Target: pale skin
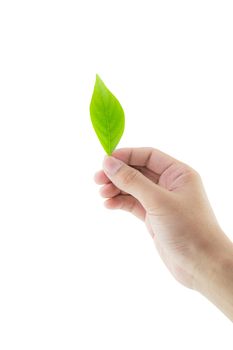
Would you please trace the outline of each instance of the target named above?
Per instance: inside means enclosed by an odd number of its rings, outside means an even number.
[[[233,321],[233,244],[220,227],[214,214],[207,197],[199,174],[189,166],[156,149],[147,147],[145,148],[129,148],[119,149],[113,152],[112,157],[105,157],[103,164],[103,169],[94,175],[96,183],[102,186],[100,190],[101,195],[106,198],[105,206],[110,209],[119,209],[126,210],[145,222],[147,228],[151,235],[160,256],[172,274],[180,283],[201,293],[220,309],[227,317]]]

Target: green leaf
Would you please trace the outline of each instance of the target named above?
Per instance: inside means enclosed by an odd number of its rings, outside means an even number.
[[[116,147],[120,140],[124,130],[125,122],[124,112],[119,102],[116,98],[105,85],[98,75],[96,75],[96,80],[92,97],[90,105],[90,112],[92,124],[95,131],[99,140],[107,154],[110,155]]]

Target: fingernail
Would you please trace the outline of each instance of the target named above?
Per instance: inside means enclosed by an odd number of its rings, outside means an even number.
[[[122,161],[115,158],[111,156],[106,156],[104,160],[103,165],[104,170],[108,175],[113,176],[120,168],[124,163]]]

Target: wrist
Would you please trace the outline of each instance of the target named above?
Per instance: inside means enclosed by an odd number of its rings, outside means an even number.
[[[222,272],[227,271],[232,268],[233,270],[233,244],[225,234],[221,231],[219,231],[217,239],[213,239],[211,243],[206,243],[200,251],[198,262],[195,269],[194,278],[194,289],[200,292],[208,286],[210,282],[214,282]]]
[[[195,271],[193,288],[208,299],[220,309],[233,321],[233,243],[227,238],[223,232],[220,231],[219,238],[205,248],[201,255],[200,261]]]

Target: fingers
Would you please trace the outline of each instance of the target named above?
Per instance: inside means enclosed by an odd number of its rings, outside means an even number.
[[[94,178],[97,184],[103,185],[100,189],[100,193],[102,197],[107,198],[108,198],[105,202],[105,207],[109,209],[121,209],[130,212],[137,217],[142,220],[144,220],[145,216],[145,211],[143,207],[136,199],[129,195],[125,195],[125,192],[122,191],[117,188],[109,179],[105,174],[103,171],[99,171],[99,172],[95,174]]]
[[[125,163],[131,166],[142,166],[147,168],[151,170],[157,174],[160,175],[169,167],[174,163],[179,163],[179,161],[172,157],[156,149],[148,147],[142,148],[125,148],[119,149],[113,152],[112,156],[113,156],[121,160]]]
[[[134,211],[134,204],[136,209],[139,205],[146,210],[153,212],[167,202],[170,193],[164,188],[157,185],[163,173],[172,166],[178,164],[184,164],[156,149],[146,147],[144,148],[129,148],[119,149],[113,152],[113,157],[106,157],[103,164],[104,170],[99,171],[95,176],[96,183],[104,185],[100,192],[103,197],[112,199],[107,202],[109,206],[114,205],[119,206],[121,202],[120,201],[121,195],[126,193],[130,195],[125,205],[128,209],[130,204],[132,205],[132,201],[131,197],[136,200],[137,204],[133,203],[132,211]]]
[[[106,157],[103,164],[104,170],[106,174],[110,179],[115,186],[121,190],[126,192],[134,197],[141,203],[144,208],[148,210],[160,205],[162,199],[164,199],[165,194],[165,190],[157,185],[145,176],[139,171],[134,168],[129,166],[120,160],[114,157]]]
[[[111,182],[109,178],[106,175],[103,170],[101,170],[97,172],[94,176],[94,180],[96,183],[97,184],[102,185],[107,184]]]
[[[113,184],[111,183],[107,184],[106,184],[100,188],[100,193],[102,197],[107,198],[111,198],[116,196],[120,194],[121,191]]]
[[[134,168],[138,170],[145,176],[153,182],[157,184],[158,184],[160,176],[151,170],[145,167],[138,166],[134,166]]]
[[[142,205],[133,197],[129,195],[118,195],[118,196],[108,199],[104,203],[106,208],[111,209],[121,209],[131,213],[140,219],[143,220],[145,219],[145,211]]]
[[[145,176],[155,183],[158,183],[159,179],[159,175],[155,173],[149,169],[141,166],[135,166],[134,168],[138,170]],[[111,182],[109,178],[106,175],[103,170],[101,170],[97,172],[96,173],[94,176],[94,181],[99,185],[103,185]]]
[[[100,193],[102,197],[109,198],[114,196],[120,193],[122,194],[126,194],[126,192],[119,190],[116,186],[112,184],[111,180],[107,177],[103,170],[99,170],[94,176],[94,181],[99,185],[103,185],[100,190]]]
[[[158,183],[159,177],[165,170],[175,163],[182,163],[177,160],[166,154],[156,149],[148,147],[142,148],[125,148],[119,149],[114,151],[112,155],[117,158],[121,160],[125,163],[136,168],[140,171],[151,180],[156,183]],[[103,170],[96,173],[94,178],[96,183],[102,185],[100,184],[105,184],[110,182],[109,178],[106,175]]]

